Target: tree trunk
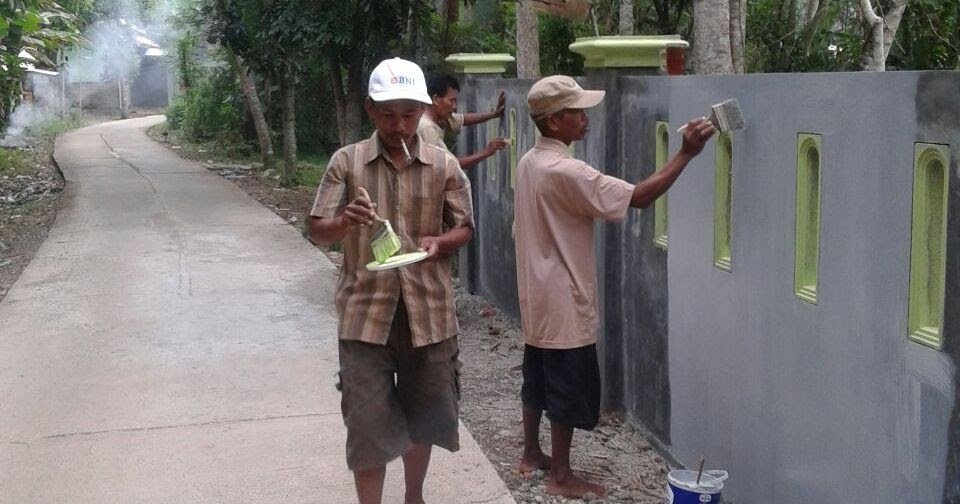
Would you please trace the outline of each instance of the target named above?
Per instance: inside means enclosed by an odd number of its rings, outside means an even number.
[[[634,35],[634,26],[635,22],[634,17],[634,0],[620,0],[619,21],[619,34],[623,36],[630,36]]]
[[[120,78],[118,81],[118,98],[119,102],[121,119],[127,119],[129,116],[129,105],[130,101],[129,96],[129,87],[125,78]]]
[[[264,80],[264,89],[263,93],[264,99],[263,106],[264,104],[264,114],[268,129],[272,129],[270,122],[271,121],[272,101],[272,90],[271,79],[267,76]]]
[[[807,0],[806,6],[804,10],[804,15],[803,24],[806,25],[813,21],[815,17],[819,10],[819,0]]]
[[[701,74],[733,74],[733,66],[731,52],[730,13],[729,0],[694,0],[694,6],[693,41],[692,62],[694,73]]]
[[[744,21],[746,8],[743,0],[729,0],[729,9],[730,29],[729,33],[732,67],[734,73],[739,74],[745,73],[744,51],[745,29],[745,25]]]
[[[516,60],[518,78],[525,79],[534,79],[540,77],[540,66],[538,20],[538,14],[528,0],[518,0],[516,6],[516,28],[517,56]]]
[[[282,84],[282,123],[283,155],[284,165],[282,179],[282,185],[289,186],[292,182],[297,170],[296,110],[295,105],[296,77],[288,70]]]
[[[802,47],[805,54],[809,54],[811,50],[814,38],[824,13],[829,5],[830,0],[811,0],[808,8],[816,4],[816,10],[812,13],[808,10],[809,17],[803,29],[802,42]]]
[[[241,59],[228,47],[225,52],[230,64],[238,76],[247,107],[253,119],[259,143],[262,162],[264,170],[272,169],[274,154],[270,137],[270,131],[265,119],[255,87]]]
[[[444,27],[442,40],[440,50],[442,56],[452,53],[454,41],[453,26],[457,23],[459,16],[459,0],[443,0],[443,9]]]
[[[896,34],[904,13],[908,0],[895,0],[889,11],[884,17],[884,62],[889,55],[890,50],[895,40]]]
[[[363,60],[362,53],[358,50],[352,53],[347,70],[347,88],[349,92],[345,93],[345,122],[344,137],[347,144],[355,143],[361,140],[364,95],[361,90],[364,89],[363,82]]]
[[[889,10],[884,17],[880,17],[873,8],[870,0],[859,0],[862,13],[863,39],[863,47],[861,53],[861,66],[863,70],[872,71],[885,71],[885,63],[907,4],[908,0],[891,0]]]

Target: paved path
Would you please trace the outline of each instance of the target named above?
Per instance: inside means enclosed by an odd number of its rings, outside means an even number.
[[[142,131],[163,118],[155,117],[97,125],[65,135],[57,141],[56,156],[67,180],[62,211],[42,248],[0,305],[0,502],[13,504],[202,503],[354,503],[352,480],[343,462],[345,434],[333,381],[337,358],[332,296],[335,268],[293,228],[230,183],[149,140]],[[463,450],[455,455],[437,449],[428,482],[430,504],[515,502],[468,432],[461,429]],[[390,466],[384,503],[402,503],[402,481],[399,463]]]

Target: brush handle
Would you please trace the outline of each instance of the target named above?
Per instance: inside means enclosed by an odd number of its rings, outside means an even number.
[[[358,187],[358,190],[363,197],[371,201],[371,205],[373,205],[372,200],[369,195],[365,188],[361,187]],[[386,221],[377,213],[374,205],[374,215],[376,221],[382,222]]]

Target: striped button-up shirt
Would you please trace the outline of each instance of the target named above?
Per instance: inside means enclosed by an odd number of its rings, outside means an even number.
[[[367,190],[381,217],[390,221],[402,244],[401,253],[417,250],[421,237],[441,235],[447,229],[474,225],[469,181],[454,156],[444,149],[419,140],[411,150],[412,162],[408,167],[395,168],[375,133],[371,138],[342,148],[333,155],[318,189],[311,216],[333,218],[343,213],[348,203],[359,196],[359,186]],[[451,282],[450,258],[444,256],[394,269],[377,272],[366,271],[365,265],[374,260],[370,244],[370,228],[355,225],[343,239],[343,262],[335,298],[339,319],[338,333],[341,339],[385,345],[401,293],[407,309],[414,346],[419,347],[442,341],[457,335],[459,331]]]

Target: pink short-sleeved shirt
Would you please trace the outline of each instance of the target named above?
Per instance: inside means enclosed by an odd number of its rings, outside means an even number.
[[[514,232],[517,263],[517,279],[523,332],[526,344],[547,349],[566,349],[582,347],[596,342],[598,329],[597,292],[594,247],[594,220],[622,221],[631,201],[634,185],[615,177],[604,175],[584,162],[571,157],[566,144],[550,138],[540,137],[533,148],[522,157],[516,168]]]

